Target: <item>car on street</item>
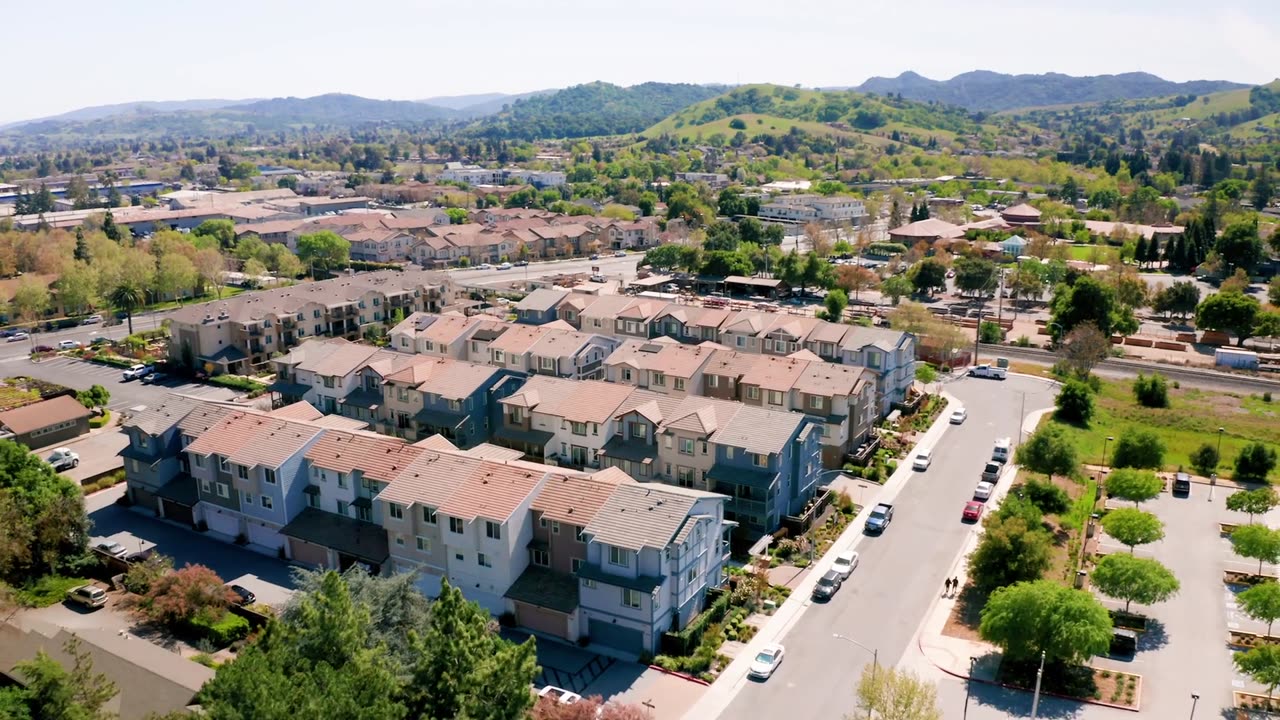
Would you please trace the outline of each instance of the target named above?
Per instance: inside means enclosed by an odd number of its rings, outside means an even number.
[[[514,267],[525,267],[529,265],[529,262],[526,260],[519,260],[514,263]]]
[[[63,340],[58,343],[57,348],[60,350],[76,349],[82,347],[82,342],[75,340]]]
[[[513,265],[509,262],[502,262],[498,267],[499,270],[509,270],[513,268]]]
[[[93,585],[84,585],[72,589],[68,591],[67,597],[69,601],[79,604],[91,609],[103,607],[107,604],[107,594],[103,589]]]
[[[1010,437],[998,438],[994,443],[991,460],[1002,463],[1008,462],[1012,453],[1012,443]]]
[[[843,581],[843,576],[838,572],[834,570],[829,570],[820,577],[814,588],[812,595],[815,599],[828,600],[834,596],[841,586]]]
[[[950,415],[949,422],[954,425],[962,424],[967,418],[967,409],[962,407],[953,411]]]
[[[1172,494],[1176,496],[1189,496],[1191,491],[1191,485],[1190,476],[1184,472],[1177,472],[1173,481],[1172,488]]]
[[[547,697],[556,700],[559,704],[566,705],[576,704],[582,699],[579,694],[554,686],[545,686],[538,693],[538,697]]]
[[[99,314],[95,314],[85,318],[81,321],[81,325],[88,325],[100,323],[103,321],[103,316]]]
[[[141,378],[140,382],[143,384],[150,385],[161,384],[169,378],[165,373],[159,372],[153,372]]]
[[[493,266],[489,263],[482,263],[476,267],[481,270],[490,270]]]
[[[96,549],[118,558],[122,558],[128,554],[127,550],[121,543],[112,541],[98,543],[95,547]]]
[[[233,584],[228,587],[238,596],[237,604],[242,605],[252,605],[256,600],[256,595],[245,587],[237,584]]]
[[[56,472],[61,472],[78,466],[80,458],[77,453],[66,447],[59,447],[54,450],[46,459]]]
[[[859,560],[859,556],[858,552],[851,550],[839,552],[835,558],[832,566],[832,570],[839,573],[842,577],[847,579],[858,564]]]
[[[29,333],[24,331],[19,331],[14,333],[7,338],[7,342],[17,342],[21,341],[28,340],[30,337]]]
[[[598,254],[592,254],[589,259],[595,261],[593,260],[598,260],[602,257],[597,253]]]
[[[627,253],[624,251],[619,250],[613,253],[613,257],[626,257]]]
[[[975,377],[992,379],[1005,380],[1007,376],[1007,369],[984,364],[971,367],[969,370],[968,375]]]
[[[748,671],[749,676],[759,679],[768,679],[781,663],[785,655],[785,647],[780,644],[770,644],[763,647],[750,664]]]
[[[879,503],[874,507],[865,523],[865,531],[869,533],[881,533],[888,527],[892,520],[893,514],[893,506],[885,503]]]
[[[977,484],[974,493],[974,498],[978,500],[985,501],[989,499],[994,489],[994,483],[983,481]]]
[[[123,381],[128,381],[142,378],[152,373],[154,370],[153,366],[145,364],[134,364],[123,372]]]
[[[984,507],[983,502],[973,501],[968,501],[962,512],[962,520],[966,522],[977,522],[981,517]]]
[[[930,467],[932,459],[932,450],[929,448],[924,448],[917,451],[912,460],[912,468],[916,471],[925,471]]]
[[[981,476],[981,481],[989,482],[993,484],[998,483],[1000,477],[1004,469],[1004,464],[996,461],[989,461],[985,463]]]

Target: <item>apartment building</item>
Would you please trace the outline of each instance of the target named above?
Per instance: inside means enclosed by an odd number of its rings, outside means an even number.
[[[390,346],[397,351],[456,359],[466,359],[468,352],[468,341],[472,334],[481,328],[493,324],[493,320],[478,316],[468,317],[458,314],[437,315],[425,312],[415,312],[393,327],[389,332]]]
[[[276,370],[276,379],[268,389],[272,394],[273,405],[280,406],[305,401],[327,414],[336,414],[348,395],[361,388],[361,380],[357,376],[357,371],[377,355],[395,355],[371,345],[353,343],[343,338],[311,338],[291,350],[285,355],[271,360]]]
[[[194,509],[198,502],[196,483],[190,475],[186,456],[181,452],[183,440],[177,424],[200,405],[199,401],[171,394],[158,404],[123,416],[120,429],[128,438],[128,443],[120,452],[125,472],[127,498],[135,505],[152,510],[160,517],[186,524],[195,525]]]
[[[498,401],[502,408],[502,423],[495,429],[493,440],[495,444],[514,449],[554,465],[578,468],[599,467],[597,454],[614,432],[617,412],[634,392],[632,388],[599,381],[574,381],[535,374],[515,393]]]
[[[500,422],[500,400],[516,392],[526,380],[523,374],[489,365],[438,358],[424,358],[426,362],[417,362],[386,375],[380,389],[379,425],[385,433],[415,441],[439,434],[457,447],[466,449],[488,440],[493,428]]]
[[[329,336],[358,340],[368,328],[384,325],[400,314],[438,310],[455,299],[452,281],[442,274],[428,271],[382,272],[346,275],[331,279],[248,293],[231,298],[190,305],[173,312],[170,327],[170,361],[191,368],[198,368],[211,373],[246,373],[268,362],[273,355],[286,352],[308,338]]]
[[[710,360],[717,345],[684,345],[666,338],[656,340],[626,340],[604,362],[605,369],[604,378],[611,382],[628,385],[675,397],[702,394],[702,369]]]
[[[802,194],[779,196],[760,206],[758,216],[763,220],[776,220],[793,223],[816,221],[832,223],[851,223],[858,225],[865,221],[867,214],[863,202],[859,199],[846,196],[822,196]]]

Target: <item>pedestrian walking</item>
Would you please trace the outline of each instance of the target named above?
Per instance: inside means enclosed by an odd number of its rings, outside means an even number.
[[[951,592],[951,580],[952,579],[948,578],[944,580],[944,597],[948,597]]]
[[[959,583],[958,577],[952,577],[951,581],[953,593],[958,593]]]

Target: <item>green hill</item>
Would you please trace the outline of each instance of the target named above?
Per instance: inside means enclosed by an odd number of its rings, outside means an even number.
[[[517,140],[588,137],[638,132],[679,109],[720,94],[724,88],[688,84],[646,83],[626,88],[602,82],[595,82],[517,101],[506,110],[481,120],[466,129],[465,133],[494,139]]]

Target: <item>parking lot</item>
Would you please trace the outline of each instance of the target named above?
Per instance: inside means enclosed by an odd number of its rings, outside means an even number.
[[[172,378],[153,385],[144,384],[136,380],[122,381],[122,369],[60,356],[34,363],[25,356],[0,359],[0,376],[6,377],[25,376],[60,384],[79,390],[98,384],[106,388],[112,396],[107,408],[113,412],[143,405],[157,405],[167,394],[177,393],[217,400],[231,399],[236,393],[230,389]]]
[[[1150,607],[1132,606],[1132,610],[1154,619],[1139,639],[1137,653],[1131,661],[1098,657],[1097,666],[1136,673],[1144,677],[1142,714],[1157,717],[1177,717],[1186,713],[1190,692],[1199,693],[1204,711],[1232,706],[1232,690],[1266,691],[1235,670],[1227,640],[1227,629],[1264,633],[1266,624],[1252,620],[1238,609],[1234,591],[1223,583],[1223,570],[1257,571],[1257,563],[1235,555],[1228,539],[1220,534],[1218,522],[1247,523],[1247,515],[1228,511],[1224,504],[1230,488],[1216,488],[1210,501],[1210,487],[1194,483],[1189,497],[1176,497],[1167,492],[1140,507],[1163,520],[1165,539],[1136,549],[1135,555],[1157,559],[1174,573],[1182,587],[1169,601]],[[1103,553],[1128,552],[1128,548],[1103,535],[1098,546]],[[1254,520],[1274,526],[1280,519],[1280,511]],[[1124,603],[1102,598],[1108,608],[1122,608]],[[1131,503],[1108,500],[1108,507],[1131,507]],[[1264,568],[1264,572],[1274,573],[1275,568]]]

